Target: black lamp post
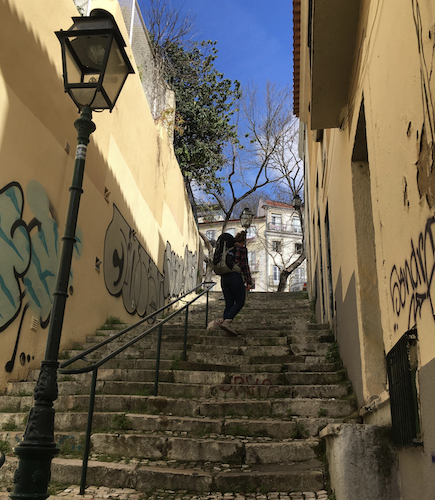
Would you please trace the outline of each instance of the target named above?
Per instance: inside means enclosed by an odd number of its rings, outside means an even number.
[[[240,220],[241,224],[244,229],[248,229],[251,225],[252,224],[253,216],[254,215],[248,207],[245,207],[240,216]]]
[[[73,17],[74,24],[69,30],[56,32],[62,48],[64,86],[81,113],[80,117],[74,124],[78,134],[74,170],[58,272],[56,287],[54,294],[44,361],[41,362],[41,371],[34,392],[35,405],[30,412],[23,439],[15,449],[19,462],[14,478],[14,490],[10,495],[11,499],[45,500],[48,496],[47,489],[51,473],[51,461],[58,452],[54,438],[54,412],[53,403],[58,397],[57,381],[58,355],[66,301],[68,294],[68,283],[74,246],[79,206],[82,189],[86,155],[90,134],[95,131],[95,125],[92,121],[92,110],[112,110],[129,73],[134,72],[124,48],[125,43],[112,15],[102,9],[96,9],[87,17]]]
[[[300,211],[302,202],[302,200],[298,193],[296,193],[293,198],[292,203],[293,207],[298,211]]]

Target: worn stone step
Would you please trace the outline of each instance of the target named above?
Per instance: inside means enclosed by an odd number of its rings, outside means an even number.
[[[151,349],[138,349],[133,346],[118,354],[116,360],[129,359],[150,359],[155,360],[157,356],[157,350],[153,348]],[[98,360],[103,358],[116,350],[120,346],[104,346],[104,347],[86,356],[90,360]],[[183,349],[178,350],[162,349],[161,354],[161,359],[169,360],[182,358],[183,353]],[[84,349],[72,349],[63,351],[60,356],[60,362],[70,359],[84,352]]]
[[[169,437],[161,435],[93,433],[91,437],[93,454],[120,455],[129,458],[146,458],[156,460],[168,459],[180,462],[212,462],[234,464],[269,464],[299,462],[309,460],[317,457],[316,450],[319,446],[319,441],[313,438],[300,440],[294,440],[257,443],[241,439],[208,439],[180,437]]]
[[[290,372],[324,372],[339,371],[341,368],[341,364],[321,362],[318,361],[314,362],[305,362],[306,357],[300,356],[291,356],[290,362],[273,364],[253,364],[259,358],[251,358],[252,364],[247,365],[243,364],[240,365],[239,370],[246,373],[259,372],[266,371],[264,372],[273,373],[278,371],[283,373]]]
[[[288,336],[288,344],[307,344],[319,342],[322,343],[327,343],[329,344],[334,342],[334,338],[327,332],[323,333],[321,332],[317,333],[315,332],[309,331],[305,333],[290,333]]]
[[[248,337],[240,338],[242,337],[203,336],[197,344],[201,344],[204,346],[231,346],[238,347],[247,345],[252,346],[286,346],[288,342],[286,336],[277,336],[255,337]],[[195,343],[189,339],[194,346]]]
[[[319,343],[304,343],[290,344],[290,349],[293,354],[298,355],[326,356],[328,352],[329,345],[325,343]]]
[[[166,382],[159,382],[158,389],[158,395],[172,397],[205,398],[214,398],[218,399],[230,397],[245,398],[293,398],[298,397],[307,398],[322,397],[339,398],[347,395],[348,391],[346,386],[337,384],[310,386],[305,386],[272,384],[269,378],[254,379],[235,376],[230,383],[186,383],[178,381]],[[110,380],[97,380],[96,391],[99,394],[124,395],[128,394],[145,395],[153,394],[154,382],[134,382]],[[68,395],[89,394],[91,385],[78,381],[71,381],[65,382],[59,381],[58,386],[59,395]],[[9,382],[6,390],[10,395],[27,394],[32,394],[35,382]]]
[[[168,339],[162,337],[161,348],[164,348],[168,350],[183,350],[184,338],[182,337]],[[154,337],[148,337],[137,342],[137,349],[156,349],[158,342],[158,338],[153,336]],[[97,345],[104,340],[102,337],[88,336],[86,342],[82,344],[83,350],[93,347]],[[133,339],[131,338],[118,338],[110,342],[107,346],[113,346],[110,351],[116,350],[127,342]],[[201,336],[195,336],[194,339],[196,342],[201,341]],[[188,339],[191,344],[193,339]]]
[[[286,356],[289,352],[289,346],[285,345],[277,346],[264,345],[254,346],[246,346],[242,345],[240,346],[219,346],[219,351],[221,354],[250,356]],[[205,356],[216,352],[216,345],[208,345],[196,344],[191,346],[190,353],[191,356],[198,352]]]
[[[95,401],[95,412],[132,412],[167,415],[217,418],[224,417],[272,418],[290,418],[295,417],[318,418],[346,418],[356,411],[355,402],[350,399],[337,400],[314,398],[255,400],[229,398],[223,401],[216,402],[214,401],[190,399],[129,395],[120,396],[112,395],[97,395]],[[89,403],[89,395],[71,395],[69,396],[60,396],[54,403],[55,411],[86,411]],[[0,410],[6,412],[27,412],[33,404],[33,396],[0,396]]]
[[[228,464],[210,471],[201,467],[201,464],[193,464],[188,469],[181,466],[175,468],[173,463],[159,461],[159,465],[142,465],[142,463],[114,463],[100,462],[93,460],[89,461],[88,474],[88,484],[102,484],[111,488],[132,488],[140,492],[146,493],[158,489],[177,491],[181,490],[200,494],[214,491],[244,493],[254,492],[258,489],[264,491],[316,491],[324,489],[323,474],[323,466],[316,458],[309,461],[293,465],[287,464],[283,465],[275,464],[271,467],[259,464],[246,469]],[[52,462],[51,475],[51,480],[67,484],[79,484],[81,473],[81,460],[73,459],[54,458]],[[17,466],[17,460],[12,457],[8,458],[1,470],[2,479],[11,481]]]
[[[93,416],[93,432],[126,432],[139,431],[143,433],[156,433],[169,434],[181,437],[224,438],[267,438],[284,440],[318,436],[321,429],[332,423],[337,423],[338,419],[322,418],[306,418],[300,417],[289,420],[267,418],[258,420],[253,419],[221,418],[187,417],[111,412],[95,412]],[[26,424],[28,413],[0,413],[0,439],[9,442],[12,448],[20,440]],[[83,436],[83,431],[86,427],[88,416],[87,411],[77,412],[62,412],[58,411],[55,416],[55,431],[63,440],[66,432],[70,438],[71,432],[80,433],[76,436]]]
[[[111,395],[97,395],[95,402],[95,411],[124,412],[132,412],[182,416],[198,416],[216,418],[229,416],[236,417],[260,418],[264,417],[279,418],[304,417],[311,418],[321,417],[336,418],[345,418],[351,415],[356,409],[355,403],[351,400],[337,400],[314,398],[304,398],[292,399],[288,398],[263,400],[234,398],[216,401],[210,401],[206,399],[190,399],[147,396],[125,395],[121,396]],[[73,395],[69,396],[60,396],[54,403],[56,411],[85,411],[89,403],[89,397],[85,395]],[[14,402],[8,401],[8,410],[13,404],[18,412],[22,407],[27,408],[32,399],[16,397]],[[3,401],[0,397],[0,407]]]
[[[189,351],[187,354],[187,361],[195,363],[204,364],[227,365],[235,366],[239,366],[243,363],[250,363],[250,358],[241,354],[220,354],[219,352],[215,354],[209,353],[202,353],[201,351],[193,352]]]
[[[339,383],[345,379],[345,372],[303,372],[293,371],[268,373],[263,371],[244,373],[238,370],[230,372],[216,371],[209,370],[205,371],[172,369],[174,370],[159,370],[159,381],[169,383],[200,384],[231,384],[238,385],[242,384],[253,385],[299,385],[304,384],[308,385],[331,384]],[[101,368],[98,372],[98,380],[107,381],[142,382],[155,382],[155,370],[125,369],[107,369]],[[92,376],[91,372],[77,375],[59,375],[58,382],[65,382],[69,381],[82,384],[90,384]],[[27,381],[37,381],[41,370],[31,370]]]
[[[281,365],[294,363],[295,362],[304,362],[307,364],[323,364],[326,362],[325,355],[317,356],[310,354],[309,355],[301,353],[296,354],[291,354],[283,356],[251,356],[249,360],[251,364],[261,365],[262,364],[281,364]]]

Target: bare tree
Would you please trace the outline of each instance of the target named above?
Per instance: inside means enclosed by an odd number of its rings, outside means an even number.
[[[173,8],[169,0],[149,0],[147,9],[144,11],[144,15],[147,27],[153,38],[155,45],[163,50],[167,47],[172,44],[180,45],[188,49],[191,44],[194,37],[198,35],[195,22],[196,16],[192,11],[183,12],[183,6],[177,9]]]
[[[264,94],[264,100],[260,99],[258,88],[251,84],[243,92],[242,105],[236,121],[241,139],[230,144],[225,172],[221,179],[221,184],[225,190],[223,194],[216,190],[204,190],[206,194],[220,210],[223,216],[223,223],[222,232],[224,232],[237,207],[242,207],[242,203],[267,186],[273,185],[285,179],[286,172],[291,177],[291,171],[287,172],[283,163],[284,157],[288,163],[285,148],[290,149],[295,147],[291,142],[298,135],[294,133],[297,123],[291,108],[291,89],[287,87],[281,88],[274,84],[268,82]],[[213,247],[206,234],[200,233],[209,255],[205,257],[207,273],[205,277],[209,278],[213,252]],[[246,133],[241,133],[242,128]]]

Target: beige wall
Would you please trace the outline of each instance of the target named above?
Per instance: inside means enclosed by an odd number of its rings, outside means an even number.
[[[317,315],[319,320],[329,322],[334,326],[342,357],[362,407],[381,396],[387,387],[385,356],[407,330],[416,324],[418,331],[418,375],[420,414],[424,447],[399,452],[402,499],[432,499],[435,486],[433,471],[435,433],[431,420],[435,403],[433,391],[428,381],[433,370],[435,351],[435,329],[432,282],[435,258],[435,224],[432,213],[435,206],[433,163],[435,81],[432,76],[435,35],[433,27],[435,4],[434,0],[421,0],[413,2],[384,0],[379,2],[361,1],[356,49],[347,105],[340,128],[325,130],[322,142],[315,142],[308,111],[310,96],[308,53],[304,42],[301,49],[301,119],[305,122],[306,192],[309,203],[306,220],[309,240],[310,293],[317,294]],[[365,416],[367,422],[374,423],[389,419],[384,406],[382,411]],[[306,40],[307,12],[303,1],[301,41]],[[367,135],[367,158],[364,158],[364,128]],[[331,280],[328,275],[328,246],[330,252]],[[329,245],[326,220],[329,215],[330,231]],[[333,300],[329,302],[330,289]]]
[[[38,367],[44,352],[51,301],[72,176],[76,143],[76,131],[73,124],[78,115],[74,104],[63,91],[60,46],[54,32],[72,26],[71,17],[78,15],[73,2],[68,0],[48,0],[43,6],[30,0],[1,0],[0,5],[0,307],[0,329],[3,346],[0,359],[0,390],[8,379],[23,379],[30,367]],[[97,128],[89,143],[78,223],[78,243],[72,265],[71,292],[67,302],[61,347],[70,347],[74,341],[81,342],[110,316],[117,316],[130,323],[151,312],[168,298],[194,286],[197,280],[198,234],[180,171],[166,133],[155,126],[137,73],[129,76],[113,112],[94,113],[93,118]],[[125,29],[117,1],[107,0],[93,3],[112,12],[125,35]],[[97,258],[103,261],[99,272],[94,267]],[[111,194],[105,199],[105,189]]]

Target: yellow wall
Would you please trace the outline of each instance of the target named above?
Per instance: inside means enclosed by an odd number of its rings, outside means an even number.
[[[8,379],[23,379],[29,368],[37,368],[43,356],[53,292],[73,170],[77,134],[73,124],[78,115],[74,104],[63,90],[60,44],[53,32],[72,26],[71,17],[79,15],[71,0],[48,0],[43,6],[31,0],[0,0],[0,332],[2,339],[0,362],[0,390]],[[130,323],[151,312],[168,298],[194,286],[197,281],[198,251],[198,233],[179,168],[165,131],[155,126],[137,73],[129,76],[113,112],[93,113],[96,131],[92,134],[88,150],[78,224],[78,242],[72,265],[71,293],[67,301],[61,347],[70,347],[75,341],[81,342],[110,316],[117,316]],[[113,13],[127,41],[121,13],[116,0],[93,2]],[[99,272],[95,268],[96,257],[103,261]],[[110,193],[107,202],[104,196],[106,188]],[[126,47],[134,65],[131,48]]]
[[[387,388],[385,355],[415,323],[418,330],[418,375],[420,414],[424,447],[399,451],[402,499],[432,498],[435,485],[433,470],[435,435],[432,423],[435,400],[433,385],[435,358],[435,311],[433,274],[435,269],[435,180],[433,168],[435,80],[433,76],[435,37],[433,25],[435,2],[431,0],[362,1],[354,61],[347,108],[340,128],[325,130],[322,142],[315,142],[308,111],[310,100],[308,49],[305,45],[307,16],[306,4],[302,1],[301,64],[301,118],[305,125],[306,141],[303,147],[306,157],[306,194],[309,205],[306,220],[309,243],[310,292],[317,295],[317,316],[320,321],[328,321],[334,327],[342,356],[361,406],[381,396]],[[362,106],[365,113],[368,161],[362,161],[354,151],[355,144],[361,144],[359,133],[363,129],[360,112]],[[381,423],[389,420],[389,412],[384,410],[365,416],[366,422]],[[331,284],[328,277],[328,261],[327,214],[330,228]],[[331,308],[329,301],[330,290],[333,298]]]

